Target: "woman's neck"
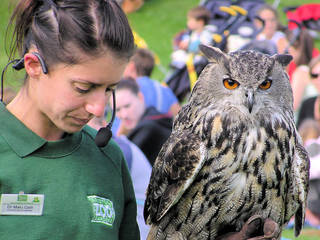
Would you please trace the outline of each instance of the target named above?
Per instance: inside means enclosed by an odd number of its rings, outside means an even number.
[[[26,126],[36,134],[41,137],[49,141],[53,141],[61,139],[64,133],[63,131],[59,129],[40,111],[39,111],[37,107],[32,100],[28,95],[24,86],[18,93],[17,95],[7,106],[8,111],[10,112]]]

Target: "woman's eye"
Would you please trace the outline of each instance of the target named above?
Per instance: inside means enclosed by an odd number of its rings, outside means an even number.
[[[83,93],[84,95],[84,93],[88,93],[90,89],[88,89],[76,88],[76,89],[79,93]]]
[[[76,91],[77,91],[82,94],[88,93],[91,89],[93,87],[87,84],[75,84],[75,87]]]
[[[236,81],[229,78],[226,79],[225,80],[224,78],[223,83],[225,87],[226,88],[230,90],[233,90],[237,88],[240,84]]]
[[[260,84],[259,88],[263,90],[266,90],[270,88],[272,84],[272,80],[270,79],[268,79],[266,80]]]

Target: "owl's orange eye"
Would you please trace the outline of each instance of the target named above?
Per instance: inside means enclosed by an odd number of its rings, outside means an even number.
[[[270,79],[268,79],[266,80],[260,84],[259,88],[263,90],[266,90],[270,88],[272,83],[272,80]]]
[[[225,87],[226,88],[230,90],[233,90],[237,88],[240,84],[236,81],[229,78],[227,79],[225,79],[224,78],[223,83]]]

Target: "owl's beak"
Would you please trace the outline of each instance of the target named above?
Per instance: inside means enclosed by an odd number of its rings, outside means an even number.
[[[247,100],[247,106],[249,113],[251,113],[254,103],[254,96],[253,89],[249,89],[248,91],[247,89],[245,96],[246,94]]]

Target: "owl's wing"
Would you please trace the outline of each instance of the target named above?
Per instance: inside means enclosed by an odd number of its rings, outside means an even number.
[[[174,204],[177,203],[181,196],[190,185],[201,168],[206,158],[206,154],[203,145],[200,140],[199,136],[192,134],[190,130],[185,129],[182,131],[174,131],[162,148],[153,167],[150,182],[147,191],[147,196],[144,208],[144,217],[147,223],[151,224],[159,221]]]
[[[298,208],[295,214],[295,234],[296,238],[299,235],[304,223],[305,217],[305,213],[307,201],[307,196],[309,184],[309,173],[310,163],[308,155],[304,148],[301,144],[297,144],[295,154],[293,159],[292,168],[292,179],[289,190],[293,192],[293,201],[298,204]],[[292,206],[292,202],[290,205]]]

